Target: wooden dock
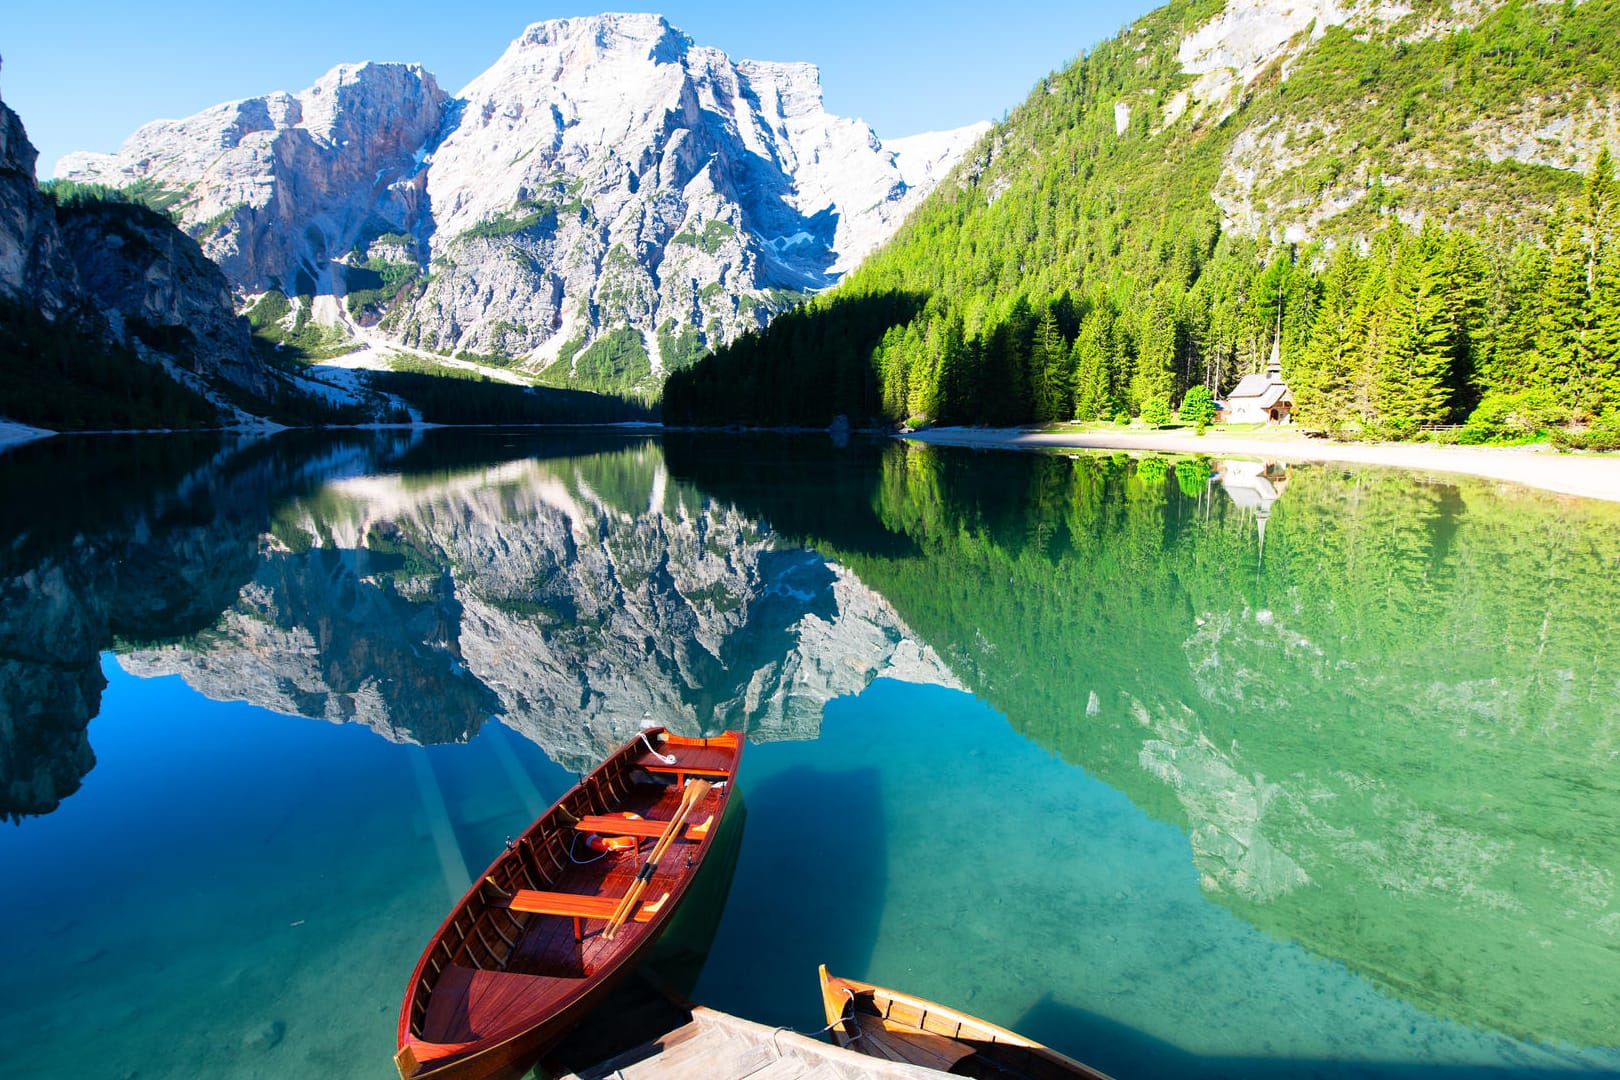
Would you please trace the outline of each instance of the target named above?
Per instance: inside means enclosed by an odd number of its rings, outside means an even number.
[[[671,1031],[598,1064],[566,1074],[557,1080],[801,1080],[939,1080],[941,1073],[911,1065],[871,1058],[789,1030],[771,1028],[701,1006],[692,1008],[689,1021]]]

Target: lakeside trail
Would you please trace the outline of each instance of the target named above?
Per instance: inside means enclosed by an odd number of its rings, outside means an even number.
[[[1340,461],[1428,472],[1462,474],[1511,482],[1558,493],[1620,502],[1620,455],[1563,454],[1546,447],[1474,447],[1392,443],[1341,443],[1291,434],[1207,432],[1201,436],[1189,431],[1132,432],[1064,431],[946,427],[909,433],[902,437],[925,443],[988,448],[1153,451],[1214,456],[1237,456],[1290,461]]]

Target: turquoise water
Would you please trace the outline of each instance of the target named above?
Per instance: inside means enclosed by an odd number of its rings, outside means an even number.
[[[1620,1075],[1620,659],[1612,646],[1620,545],[1614,508],[1392,473],[829,446],[815,442],[442,434],[421,442],[354,440],[239,449],[174,443],[110,455],[85,442],[0,459],[0,487],[85,491],[83,500],[2,539],[0,790],[16,823],[0,827],[0,1034],[16,1076],[389,1076],[398,995],[424,941],[471,874],[610,746],[648,719],[695,731],[740,725],[751,734],[741,784],[749,814],[733,879],[694,999],[771,1024],[820,1027],[815,964],[951,1003],[1034,1036],[1118,1076]]]

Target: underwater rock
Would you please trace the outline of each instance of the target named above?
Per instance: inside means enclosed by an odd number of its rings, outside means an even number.
[[[255,1028],[244,1035],[243,1045],[246,1049],[267,1051],[282,1043],[286,1033],[286,1023],[281,1020],[273,1020]]]

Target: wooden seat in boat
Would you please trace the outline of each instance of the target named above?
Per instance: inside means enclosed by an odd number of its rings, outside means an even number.
[[[684,785],[688,779],[697,778],[727,780],[734,768],[733,763],[741,739],[732,732],[701,741],[701,745],[682,744],[676,747],[672,739],[670,747],[674,752],[676,762],[667,762],[660,756],[650,752],[639,756],[634,763],[640,768],[657,776],[672,776],[677,785]]]
[[[657,838],[662,836],[671,822],[636,818],[627,818],[610,815],[587,815],[574,826],[576,831],[608,835],[647,838]],[[706,835],[713,821],[712,813],[702,821],[683,829],[682,835],[685,839],[700,840]]]
[[[503,898],[502,905],[514,911],[574,918],[575,940],[583,938],[583,920],[609,921],[621,902],[621,897],[605,896],[585,896],[576,894],[520,889],[509,898]],[[648,922],[654,917],[670,895],[666,892],[656,900],[639,904],[632,917],[638,923]]]

